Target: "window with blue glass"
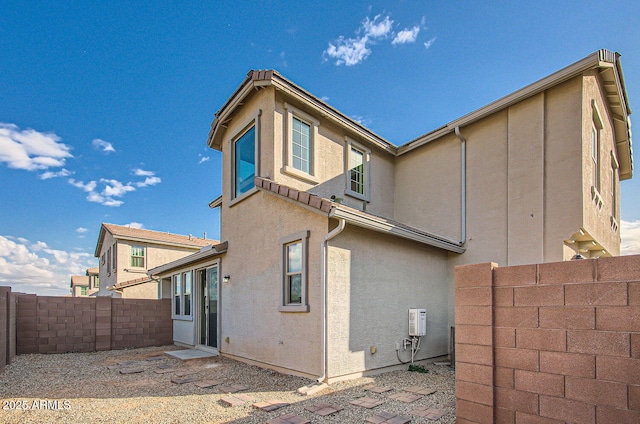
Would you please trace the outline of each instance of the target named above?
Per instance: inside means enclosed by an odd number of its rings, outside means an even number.
[[[248,130],[233,143],[233,156],[234,160],[233,167],[233,197],[237,198],[254,187],[254,179],[256,171],[256,136],[255,126],[253,126]]]

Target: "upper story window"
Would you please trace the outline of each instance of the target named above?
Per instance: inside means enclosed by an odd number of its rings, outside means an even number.
[[[351,140],[347,138],[345,160],[346,168],[345,173],[347,180],[346,194],[366,201],[370,201],[369,182],[370,151],[356,144]]]
[[[315,162],[316,158],[316,146],[318,134],[319,121],[286,103],[285,102],[287,128],[285,132],[286,157],[285,161],[284,172],[311,183],[317,183]]]
[[[110,274],[112,270],[111,265],[111,254],[112,250],[110,247],[107,251],[106,268],[108,276]]]
[[[131,255],[130,266],[134,267],[145,268],[145,251],[144,246],[131,246]]]
[[[257,162],[256,157],[256,126],[253,125],[232,142],[232,156],[233,160],[232,179],[232,194],[234,199],[254,188],[254,178],[256,175],[256,166]]]
[[[95,276],[91,278],[93,278],[93,288],[99,288],[100,286],[100,280],[98,275]]]
[[[294,168],[308,174],[312,173],[311,172],[311,126],[297,118],[293,116],[292,123],[292,164]]]

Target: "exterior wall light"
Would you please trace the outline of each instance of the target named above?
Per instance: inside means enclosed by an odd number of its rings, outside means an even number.
[[[230,281],[230,276],[231,275],[228,274],[224,275],[223,280],[224,283],[229,283]]]

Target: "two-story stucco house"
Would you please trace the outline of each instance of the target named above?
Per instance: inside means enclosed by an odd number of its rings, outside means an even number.
[[[71,276],[70,289],[72,297],[83,297],[95,295],[99,290],[99,267],[94,267],[87,269],[84,276]]]
[[[222,245],[150,271],[175,287],[174,276],[200,268],[200,274],[190,277],[190,309],[198,308],[197,314],[175,317],[174,335],[181,344],[212,347],[222,354],[248,362],[329,382],[391,367],[402,362],[447,356],[453,322],[453,270],[456,265],[493,261],[507,265],[569,260],[579,254],[586,258],[619,254],[619,181],[631,178],[633,171],[628,100],[618,54],[603,49],[547,77],[399,147],[392,144],[274,71],[252,71],[215,115],[207,145],[223,153],[223,194],[211,206],[220,208]],[[215,320],[210,322],[202,303],[215,297]],[[409,323],[409,310],[415,308],[412,317],[426,317],[426,331]],[[184,311],[184,295],[173,304]]]
[[[150,278],[147,274],[147,270],[184,257],[196,252],[201,248],[218,242],[214,240],[208,240],[191,236],[181,235],[102,223],[94,255],[99,259],[99,275],[100,287],[96,295],[127,298],[139,298],[156,299],[160,297],[160,287],[157,280]]]

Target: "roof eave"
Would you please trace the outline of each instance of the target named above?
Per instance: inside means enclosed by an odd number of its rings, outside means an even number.
[[[193,254],[168,263],[149,270],[147,274],[151,276],[160,275],[174,270],[188,265],[210,259],[227,252],[228,246],[228,242],[224,242],[217,245],[213,245],[202,248],[200,251]]]
[[[467,250],[461,243],[438,236],[397,225],[384,219],[373,216],[369,214],[363,214],[351,208],[342,207],[341,205],[335,205],[328,216],[343,219],[348,223],[364,228],[414,241],[456,253],[463,253]]]

